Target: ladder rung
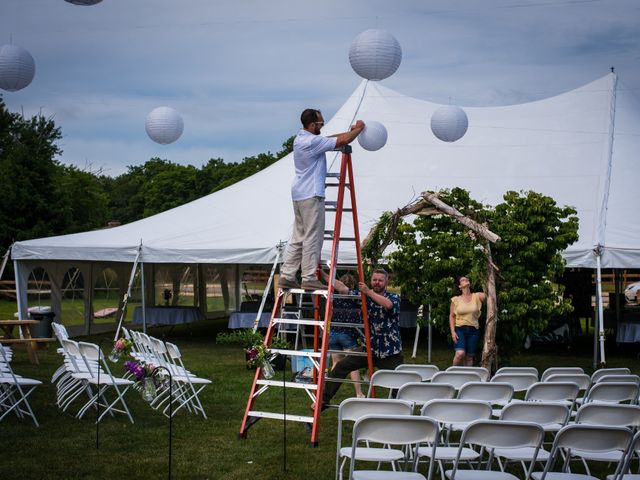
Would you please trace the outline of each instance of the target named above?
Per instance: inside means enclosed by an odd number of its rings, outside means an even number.
[[[336,350],[328,349],[327,352],[330,353],[334,353],[341,354],[345,356],[367,356],[367,353],[364,351],[356,351],[340,350]]]
[[[290,288],[292,289],[287,289],[289,293],[304,294],[325,294],[327,293],[327,289],[320,289],[314,290],[298,288]]]
[[[282,420],[294,421],[306,423],[313,423],[313,416],[303,416],[299,415],[285,414],[273,412],[249,411],[248,416],[252,417],[267,418]]]
[[[335,211],[337,210],[338,202],[336,201],[325,201],[325,210],[330,211]],[[350,212],[354,210],[350,207],[343,207],[343,212]]]
[[[270,348],[269,351],[273,353],[278,353],[282,355],[294,356],[297,357],[320,358],[322,353],[318,352],[310,351],[294,350],[284,349]]]
[[[326,174],[326,178],[338,178],[340,177],[340,173],[338,172],[329,172],[327,173]]]
[[[340,184],[338,183],[325,183],[325,188],[340,187]],[[349,183],[345,183],[345,188],[350,189],[350,185]]]
[[[324,325],[324,320],[304,319],[300,319],[278,318],[273,318],[273,324],[280,324],[303,325],[310,325],[315,326],[315,325],[323,327]]]
[[[265,385],[279,387],[291,388],[295,388],[309,390],[317,390],[317,385],[313,383],[284,382],[276,380],[269,380],[259,379],[256,383],[260,385]]]
[[[356,299],[360,300],[361,299],[361,295],[359,294],[342,294],[334,293],[333,298],[336,299],[336,298],[341,299]]]
[[[332,230],[325,230],[324,233],[325,237],[323,238],[328,239],[333,239],[334,237],[334,231]],[[340,240],[347,241],[355,241],[355,237],[340,237]]]
[[[332,321],[331,324],[332,328],[333,326],[340,327],[348,327],[359,328],[364,327],[364,323],[351,323]]]

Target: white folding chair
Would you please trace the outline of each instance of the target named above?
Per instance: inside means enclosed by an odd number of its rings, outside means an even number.
[[[25,378],[15,374],[9,362],[4,349],[0,347],[0,422],[12,411],[18,418],[22,418],[26,415],[31,417],[35,425],[40,426],[28,400],[28,397],[41,382],[35,379]]]
[[[439,371],[439,367],[434,365],[422,364],[401,364],[396,367],[395,370],[411,371],[419,373],[422,377],[422,381],[426,381],[430,380],[433,375]]]
[[[627,375],[631,373],[630,369],[625,367],[617,367],[615,368],[602,368],[595,371],[593,373],[591,376],[591,382],[596,383],[602,377],[608,375]]]
[[[549,376],[559,374],[584,374],[584,369],[581,367],[550,367],[545,370],[542,374],[540,381],[545,381]]]
[[[539,375],[538,368],[533,367],[500,367],[494,374],[509,373],[519,373],[534,374],[537,378]]]
[[[569,382],[537,382],[529,387],[525,395],[524,401],[535,402],[560,403],[569,407],[569,410],[572,411],[574,407],[577,396],[580,390],[578,384]]]
[[[570,416],[570,410],[566,405],[555,403],[531,402],[517,402],[506,405],[502,411],[500,419],[502,421],[533,423],[542,427],[545,433],[558,431],[565,426]],[[526,464],[534,461],[541,462],[547,462],[550,452],[544,449],[544,441],[537,452],[532,447],[512,448],[496,448],[493,453],[503,471],[509,462],[516,462],[520,463],[526,476],[528,468]]]
[[[515,392],[525,391],[532,385],[538,381],[537,375],[530,373],[503,373],[494,375],[489,382],[507,383],[513,386]]]
[[[355,424],[352,439],[352,450],[350,462],[349,479],[358,480],[378,480],[382,479],[389,480],[397,479],[408,480],[430,480],[433,472],[433,463],[430,464],[427,477],[417,472],[418,460],[417,450],[419,444],[429,444],[432,452],[436,449],[439,435],[439,430],[436,422],[428,418],[416,416],[384,415],[368,415],[359,419]],[[374,442],[386,445],[400,446],[408,452],[404,454],[405,462],[405,471],[355,470],[355,466],[357,459],[357,447],[362,442]],[[409,460],[411,456],[409,450],[413,451],[413,461]]]
[[[398,389],[405,384],[411,382],[418,382],[422,381],[422,375],[414,371],[394,370],[388,370],[382,369],[374,372],[370,379],[370,382],[367,397],[371,397],[374,388],[382,387],[389,390],[388,398],[392,397],[394,390]]]
[[[367,415],[411,415],[413,408],[413,402],[395,399],[359,398],[349,398],[341,402],[338,411],[338,417],[336,457],[336,479],[343,480],[343,469],[346,462],[352,458],[352,445],[343,445],[343,432],[346,422],[354,422]],[[364,446],[356,449],[355,454],[357,460],[391,463],[393,469],[395,469],[396,462],[404,458],[404,452],[388,448]]]
[[[417,406],[421,408],[425,403],[435,399],[451,399],[455,398],[456,390],[451,384],[438,384],[419,382],[410,382],[403,385],[398,391],[396,398],[413,402]]]
[[[64,360],[65,374],[61,376],[56,385],[57,389],[57,405],[63,412],[67,410],[77,398],[86,393],[90,399],[94,394],[89,383],[91,375],[85,365],[85,361],[82,356],[79,349],[78,343],[69,339],[62,339],[60,342],[62,346]],[[98,368],[97,362],[92,362],[92,368]]]
[[[200,392],[208,385],[212,384],[211,380],[196,376],[187,370],[183,362],[179,348],[174,344],[166,341],[166,348],[168,356],[173,365],[169,368],[174,373],[173,381],[184,384],[185,389],[179,400],[181,404],[173,413],[175,414],[182,406],[187,405],[191,407],[196,413],[200,412],[206,420],[207,417],[199,397]]]
[[[600,383],[625,382],[629,382],[633,383],[640,384],[640,376],[633,374],[613,374],[609,375],[605,375],[601,376],[597,379],[596,383]]]
[[[529,478],[539,449],[544,437],[544,430],[538,425],[532,423],[510,422],[499,420],[480,420],[469,425],[463,432],[460,442],[460,446],[451,470],[446,471],[447,478],[454,480],[518,480],[518,478],[510,473],[502,471],[490,470],[495,449],[503,451],[510,449],[514,450],[531,449],[533,460],[525,474],[525,478]],[[486,470],[475,469],[465,470],[459,468],[464,454],[463,449],[466,444],[479,446],[487,450],[489,454]]]
[[[451,366],[446,369],[447,372],[474,372],[479,374],[481,381],[485,382],[489,380],[490,374],[489,370],[483,367],[477,366]]]
[[[626,452],[632,438],[631,430],[622,427],[595,426],[579,424],[570,424],[561,429],[556,436],[547,462],[543,471],[533,472],[531,476],[535,480],[599,480],[592,476],[587,469],[587,475],[569,471],[571,457],[577,453],[596,455],[614,451]],[[618,463],[613,477],[617,476],[622,467],[621,463]],[[561,464],[560,468],[553,468],[556,463]]]
[[[482,381],[479,373],[470,371],[442,371],[435,374],[431,379],[431,383],[444,383],[453,385],[458,390],[465,384],[471,382],[478,382]]]
[[[452,463],[458,453],[463,461],[477,460],[480,456],[479,452],[471,448],[465,448],[459,452],[458,446],[450,442],[452,430],[463,430],[471,423],[477,420],[491,419],[492,411],[489,403],[481,401],[453,399],[449,400],[433,400],[425,404],[422,409],[421,414],[438,422],[440,427],[442,440],[434,453],[431,448],[418,448],[418,457],[426,457],[432,462],[437,462],[441,473],[441,478],[444,479],[444,463]]]
[[[630,445],[625,454],[622,467],[618,473],[619,476],[613,474],[606,477],[607,480],[640,480],[640,473],[634,474],[630,472],[631,463],[634,457],[640,457],[640,431],[634,435],[634,436]]]
[[[96,406],[97,402],[103,401],[102,405],[104,409],[99,416],[96,422],[100,422],[107,413],[113,415],[113,411],[126,414],[132,424],[134,421],[124,399],[124,395],[134,383],[130,380],[113,376],[101,350],[98,345],[84,342],[78,342],[78,347],[83,359],[89,375],[88,383],[96,387],[96,392],[77,414],[78,418],[82,418],[89,408]],[[109,389],[113,389],[116,397],[112,402],[107,401],[106,394]],[[121,406],[122,410],[117,408],[117,405]]]
[[[511,401],[514,393],[514,389],[512,385],[507,383],[491,382],[469,382],[460,388],[457,398],[463,400],[478,400],[487,402],[492,405],[492,415],[498,417],[502,408]]]
[[[593,385],[590,389],[585,399],[584,403],[594,402],[607,403],[621,403],[628,402],[633,404],[637,402],[640,387],[638,384],[631,382],[600,382]]]

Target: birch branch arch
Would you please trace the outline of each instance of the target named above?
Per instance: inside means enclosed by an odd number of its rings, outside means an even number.
[[[497,299],[495,283],[496,272],[499,270],[494,261],[491,252],[491,244],[500,241],[500,237],[489,230],[487,224],[481,224],[464,215],[456,209],[441,200],[436,192],[422,192],[419,199],[398,210],[392,214],[386,214],[376,226],[370,230],[363,242],[363,252],[366,263],[375,263],[392,241],[401,218],[412,214],[422,216],[428,216],[438,214],[448,215],[466,227],[468,234],[475,239],[480,238],[486,260],[486,278],[483,282],[483,289],[487,297],[487,316],[484,337],[484,345],[480,364],[490,370],[496,359],[497,353],[496,338],[497,320]]]

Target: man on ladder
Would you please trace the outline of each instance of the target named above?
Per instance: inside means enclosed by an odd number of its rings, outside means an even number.
[[[295,277],[299,268],[302,272],[302,289],[327,289],[326,285],[318,280],[317,273],[323,241],[325,222],[325,184],[327,167],[325,153],[350,143],[363,131],[365,124],[360,119],[351,127],[350,131],[326,137],[319,134],[325,123],[320,109],[305,109],[301,115],[302,128],[298,133],[293,143],[295,175],[291,189],[295,219],[292,237],[288,244],[279,282],[279,287],[283,289],[300,288]]]

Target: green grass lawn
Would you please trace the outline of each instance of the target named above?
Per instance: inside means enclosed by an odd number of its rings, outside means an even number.
[[[246,369],[242,350],[236,346],[215,344],[216,333],[226,328],[226,319],[181,326],[152,329],[151,334],[177,344],[181,350],[187,367],[200,376],[212,379],[213,383],[202,392],[201,397],[209,419],[205,420],[185,411],[179,412],[173,420],[173,478],[190,479],[328,479],[334,476],[337,410],[331,409],[323,413],[318,448],[310,448],[308,435],[300,424],[282,422],[263,419],[252,427],[246,440],[237,437],[254,373]],[[17,373],[44,381],[30,399],[41,425],[38,429],[29,419],[20,421],[13,415],[0,422],[0,450],[3,454],[0,470],[1,479],[35,478],[40,479],[132,479],[167,478],[168,420],[145,403],[137,392],[130,390],[125,396],[135,421],[133,425],[122,415],[104,420],[100,425],[100,448],[96,449],[96,429],[89,412],[81,421],[73,418],[77,408],[62,414],[55,405],[55,391],[49,379],[61,361],[52,343],[48,349],[39,351],[40,365],[29,365],[25,351],[16,349],[13,366]],[[534,365],[541,371],[550,366],[582,366],[588,372],[592,371],[591,340],[586,338],[570,351],[540,350],[511,359],[510,365]],[[636,351],[608,349],[608,366],[628,366],[638,373]],[[287,412],[309,414],[310,402],[304,393],[295,394],[287,391]],[[431,362],[444,369],[451,363],[452,351],[447,344],[436,339]],[[426,363],[426,340],[422,339],[418,358],[410,359],[413,338],[405,338],[405,354],[409,362]],[[82,339],[98,343],[104,338],[103,349],[108,353],[112,339],[109,334]],[[336,403],[353,393],[353,387],[344,385],[336,398]],[[267,401],[282,406],[283,395],[274,389]],[[605,466],[595,474],[607,473]]]

